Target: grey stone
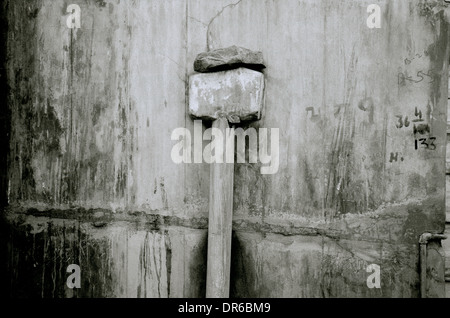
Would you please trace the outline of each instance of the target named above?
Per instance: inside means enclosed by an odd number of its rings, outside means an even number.
[[[240,67],[244,67],[259,71],[265,67],[263,61],[262,52],[257,52],[244,48],[236,46],[230,46],[232,47],[218,49],[211,51],[198,54],[194,62],[194,70],[202,73],[227,70]]]
[[[195,74],[190,76],[189,81],[189,112],[192,117],[202,119],[213,120],[217,119],[221,116],[225,116],[231,123],[237,123],[241,121],[254,120],[260,119],[263,104],[264,76],[261,72],[254,71],[247,68],[240,68],[232,70],[203,74]]]

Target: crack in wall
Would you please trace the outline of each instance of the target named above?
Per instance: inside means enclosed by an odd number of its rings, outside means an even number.
[[[238,2],[232,3],[225,6],[210,20],[207,26],[207,31],[206,35],[207,39],[207,51],[210,51],[210,28],[214,20],[223,13],[225,9],[234,7],[241,3],[244,0],[239,0]]]
[[[187,17],[201,24],[205,27],[209,27],[207,26],[209,25],[200,20],[194,17],[190,16]]]

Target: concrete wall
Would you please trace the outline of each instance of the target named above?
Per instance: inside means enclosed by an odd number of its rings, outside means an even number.
[[[17,0],[3,3],[3,15],[8,25],[6,70],[8,85],[8,153],[5,219],[3,223],[9,294],[16,296],[59,297],[119,296],[128,297],[204,297],[209,174],[207,164],[174,164],[170,158],[172,130],[179,127],[193,128],[193,122],[187,113],[187,84],[196,54],[210,49],[238,45],[262,52],[265,60],[265,109],[261,120],[249,126],[280,129],[280,168],[275,175],[260,175],[260,164],[235,164],[235,179],[231,295],[241,297],[419,297],[418,236],[426,231],[443,233],[445,222],[445,176],[447,80],[449,54],[448,5],[441,1],[375,1],[381,7],[382,28],[367,28],[367,6],[374,1],[289,0],[191,1],[184,0],[84,1]],[[74,291],[65,287],[66,267],[75,262],[82,269],[82,288]],[[381,265],[382,289],[368,289],[366,266],[373,263]],[[68,29],[66,7],[73,2],[81,6],[81,29]],[[413,120],[421,118],[430,131],[413,133]],[[434,147],[415,149],[415,140],[421,138]]]
[[[447,143],[446,166],[446,226],[444,234],[448,237],[450,236],[450,155],[449,151],[450,149],[449,145],[450,139],[450,113],[448,110],[447,115]],[[445,270],[446,292],[446,298],[450,298],[450,240],[446,238],[442,243],[445,253]],[[448,96],[447,111],[450,107],[450,82],[449,80],[448,91]],[[450,78],[450,71],[449,76]]]

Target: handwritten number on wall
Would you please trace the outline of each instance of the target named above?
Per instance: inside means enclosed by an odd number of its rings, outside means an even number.
[[[401,115],[396,115],[396,116],[398,119],[398,123],[396,125],[397,128],[402,128],[403,126],[408,127],[410,123],[408,120],[408,116],[407,115],[403,121],[403,116]]]
[[[435,150],[436,148],[436,144],[435,146],[434,142],[436,139],[436,137],[429,137],[427,142],[427,138],[425,138],[415,139],[415,148],[417,151],[418,147],[418,142],[420,142],[420,145],[424,145],[425,146],[421,148],[423,148],[431,150]]]
[[[417,117],[419,117],[411,121],[415,122],[419,122],[423,121],[422,117],[422,113],[420,109],[419,112],[416,106],[415,109],[415,116]]]

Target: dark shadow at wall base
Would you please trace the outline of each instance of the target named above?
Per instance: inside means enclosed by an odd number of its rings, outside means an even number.
[[[11,116],[10,107],[8,102],[9,90],[7,79],[7,70],[6,66],[7,60],[7,48],[8,24],[8,16],[7,16],[9,1],[2,1],[0,4],[0,43],[3,43],[0,47],[0,135],[0,215],[0,279],[0,297],[9,297],[9,284],[10,277],[7,276],[7,266],[6,261],[7,245],[7,231],[6,224],[3,220],[4,208],[8,203],[7,190],[8,192],[8,157],[10,148],[9,143],[11,123]]]

